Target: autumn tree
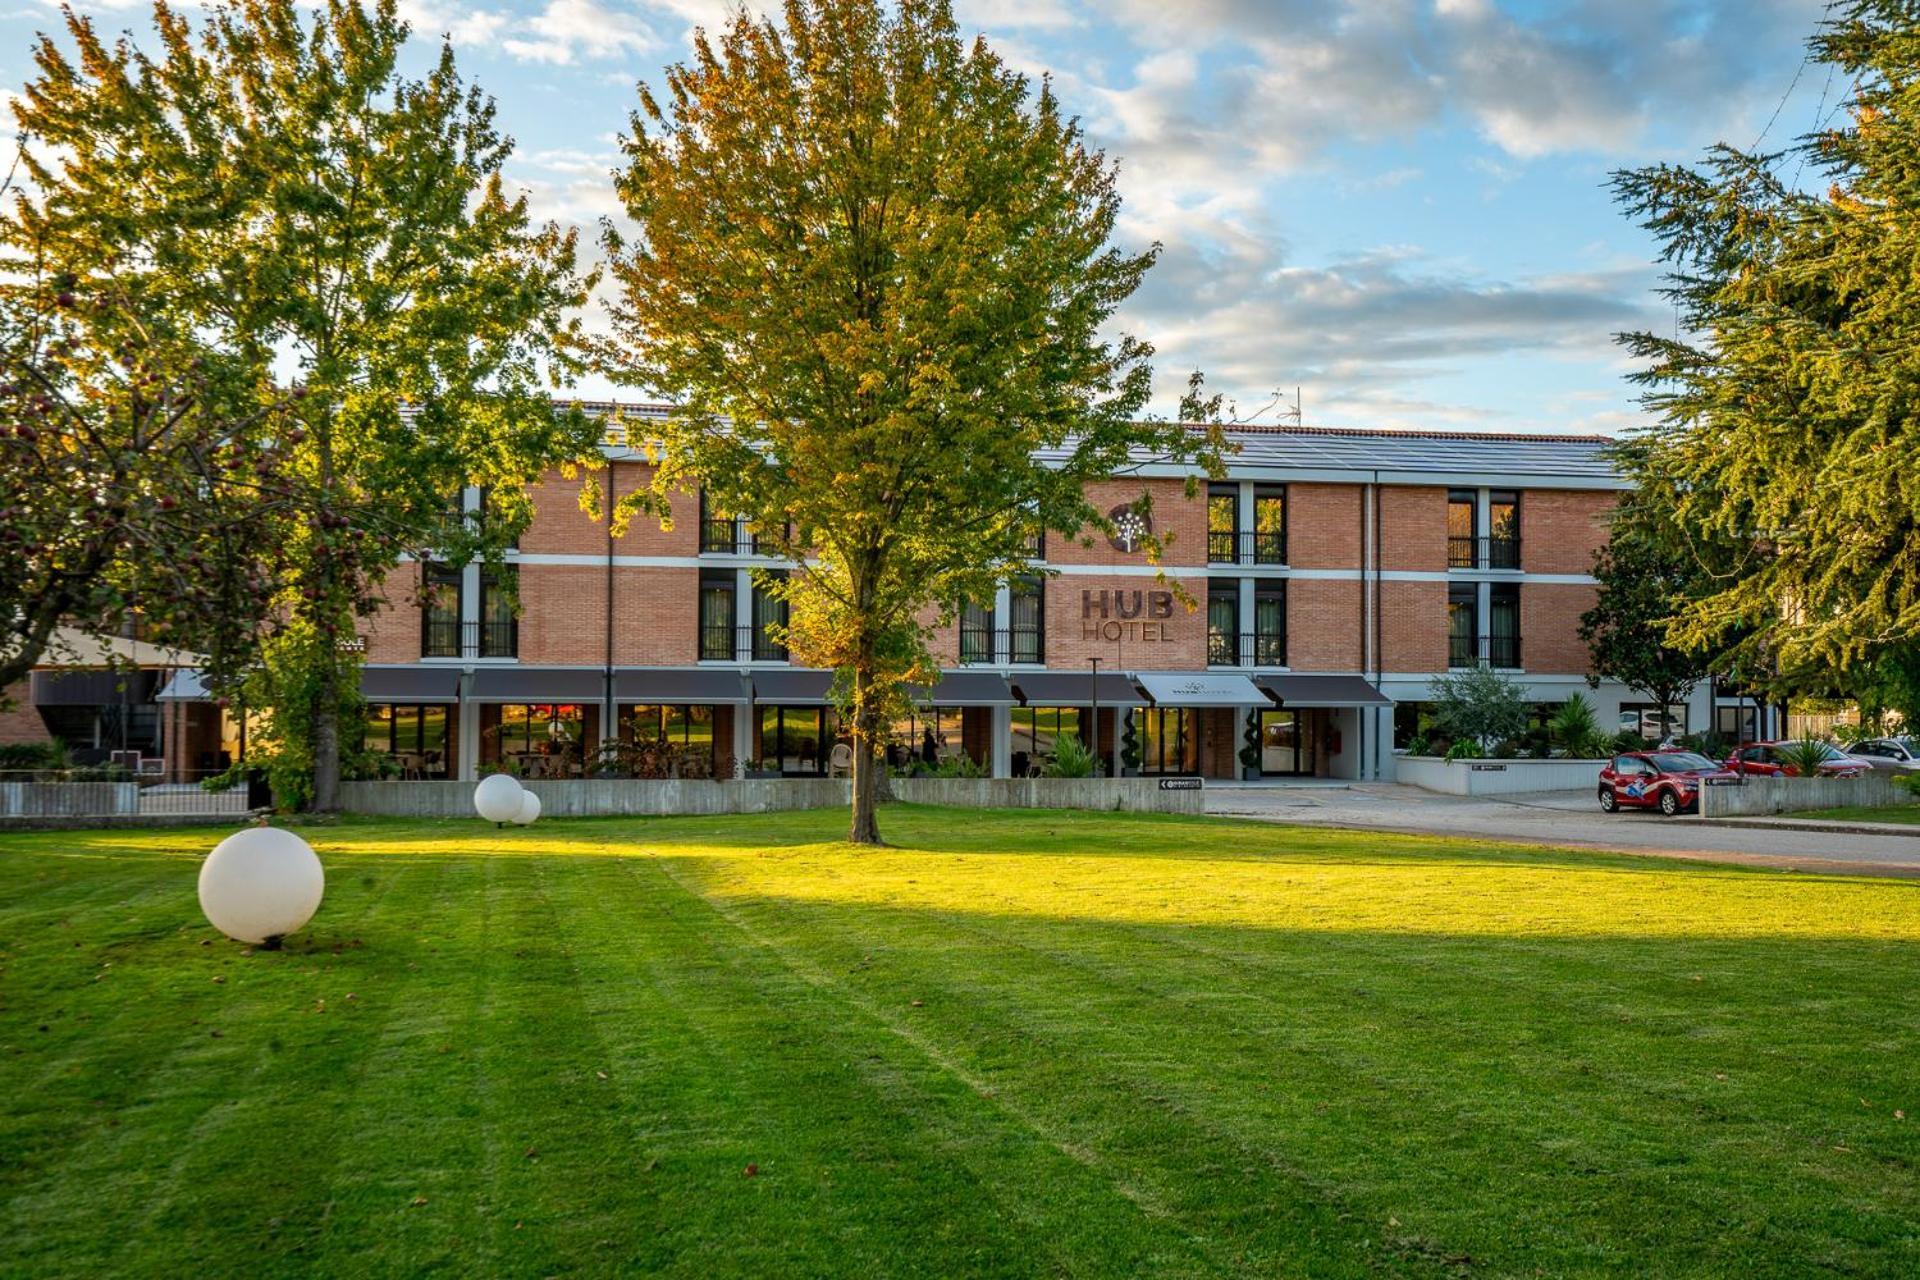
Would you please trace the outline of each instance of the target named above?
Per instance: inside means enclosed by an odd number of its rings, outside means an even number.
[[[1775,691],[1831,680],[1920,639],[1920,217],[1920,49],[1908,0],[1856,0],[1837,6],[1810,44],[1813,61],[1851,90],[1836,120],[1782,152],[1762,155],[1720,145],[1697,167],[1661,165],[1615,175],[1621,205],[1657,237],[1670,268],[1665,290],[1679,317],[1678,335],[1638,332],[1625,339],[1644,367],[1645,403],[1660,417],[1628,471],[1644,501],[1664,509],[1705,589],[1675,602],[1666,641],[1676,648],[1725,652],[1738,667],[1770,673]]]
[[[691,61],[667,68],[663,96],[642,88],[616,187],[639,232],[630,244],[608,231],[610,268],[619,287],[609,368],[617,378],[674,399],[676,414],[655,429],[658,467],[642,502],[663,510],[671,492],[699,485],[715,507],[751,521],[762,548],[796,563],[779,590],[790,604],[789,645],[797,661],[833,668],[856,746],[850,840],[875,844],[876,739],[907,678],[933,679],[923,609],[950,620],[957,601],[982,598],[1028,564],[1035,537],[1048,528],[1076,536],[1107,521],[1083,496],[1086,482],[1126,470],[1138,450],[1189,461],[1213,448],[1206,436],[1138,419],[1150,392],[1149,346],[1103,330],[1155,259],[1111,244],[1119,204],[1114,170],[1061,112],[1051,89],[1009,71],[983,40],[963,42],[946,0],[792,0],[778,21],[734,15],[716,40],[698,31]]]
[[[0,221],[0,243],[16,262],[30,258],[82,298],[117,289],[144,323],[201,343],[226,375],[245,374],[261,404],[292,394],[279,477],[303,502],[281,533],[287,566],[276,582],[265,670],[285,674],[268,693],[281,735],[310,766],[315,807],[336,807],[343,710],[357,704],[357,622],[380,607],[389,575],[405,557],[495,558],[530,514],[525,485],[551,464],[584,454],[594,437],[581,416],[553,411],[546,381],[562,365],[589,282],[576,271],[574,236],[531,223],[524,198],[508,198],[499,176],[512,144],[496,130],[492,101],[461,81],[447,47],[419,79],[397,67],[408,32],[391,1],[328,0],[310,13],[288,0],[229,0],[193,23],[163,2],[154,5],[154,51],[103,40],[87,17],[67,15],[71,54],[50,37],[35,48],[36,74],[15,109],[32,145],[29,189]],[[463,520],[456,495],[472,484],[488,488],[490,520]],[[93,339],[111,352],[111,316]]]

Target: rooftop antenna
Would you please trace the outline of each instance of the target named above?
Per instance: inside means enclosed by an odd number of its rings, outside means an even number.
[[[1297,384],[1292,407],[1281,409],[1277,416],[1282,419],[1290,419],[1296,427],[1304,426],[1301,393],[1301,389]]]

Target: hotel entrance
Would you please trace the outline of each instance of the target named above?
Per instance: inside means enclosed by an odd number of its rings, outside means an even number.
[[[1276,709],[1260,711],[1259,735],[1261,750],[1261,773],[1265,776],[1312,776],[1314,753],[1309,735],[1309,712]]]

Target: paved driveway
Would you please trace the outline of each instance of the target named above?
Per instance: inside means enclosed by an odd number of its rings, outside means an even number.
[[[1366,784],[1343,788],[1209,785],[1205,800],[1208,813],[1268,820],[1479,838],[1821,870],[1871,871],[1883,874],[1920,875],[1920,838],[1706,825],[1690,817],[1667,818],[1651,813],[1602,814],[1590,792],[1537,793],[1497,798],[1466,798],[1440,795],[1398,784]]]

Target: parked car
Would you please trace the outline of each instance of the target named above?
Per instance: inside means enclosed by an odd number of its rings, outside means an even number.
[[[1914,773],[1920,771],[1920,738],[1908,737],[1885,737],[1858,741],[1848,749],[1848,754],[1877,770]]]
[[[1610,813],[1622,808],[1655,808],[1669,816],[1697,807],[1702,786],[1737,784],[1739,775],[1693,751],[1657,751],[1617,753],[1600,771],[1598,797],[1602,809]]]
[[[1800,776],[1799,768],[1787,760],[1783,748],[1799,745],[1793,741],[1782,740],[1770,742],[1745,744],[1726,763],[1727,768],[1737,770],[1750,776]],[[1870,767],[1864,760],[1856,759],[1823,742],[1824,758],[1816,769],[1820,777],[1859,777],[1868,772]]]

